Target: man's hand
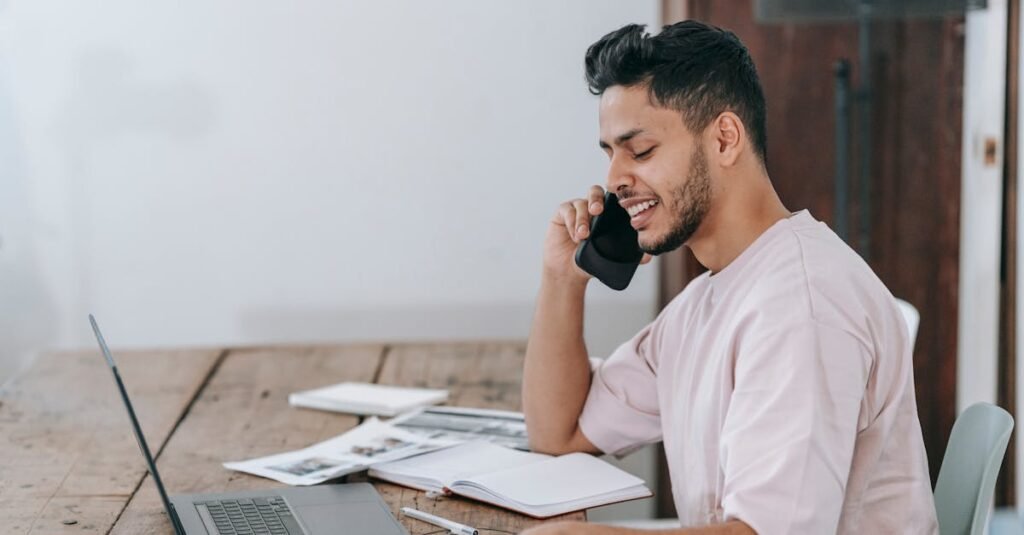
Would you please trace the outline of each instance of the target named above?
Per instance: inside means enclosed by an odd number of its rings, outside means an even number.
[[[575,250],[580,241],[589,237],[591,217],[600,214],[604,207],[604,190],[599,186],[595,185],[590,188],[589,197],[569,200],[561,204],[552,218],[545,238],[543,259],[545,274],[560,280],[586,282],[591,276],[576,266],[574,260]]]
[[[544,251],[544,274],[559,280],[586,282],[591,276],[576,266],[574,256],[579,242],[589,237],[592,216],[600,215],[604,209],[604,190],[599,186],[595,185],[591,187],[587,198],[572,199],[561,204],[551,220],[545,240]],[[640,264],[647,264],[651,259],[651,255],[644,254]]]
[[[561,204],[549,223],[544,244],[543,272],[537,306],[527,347],[524,368],[522,401],[532,450],[559,455],[574,451],[598,452],[597,448],[583,434],[577,425],[590,387],[591,371],[583,336],[583,316],[586,287],[591,276],[575,265],[575,251],[580,241],[589,237],[591,218],[604,211],[604,190],[596,185],[591,187],[587,198],[574,199]],[[644,255],[641,263],[651,260],[649,255]]]

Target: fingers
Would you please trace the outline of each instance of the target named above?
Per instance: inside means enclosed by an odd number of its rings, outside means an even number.
[[[595,185],[590,187],[589,200],[589,213],[592,215],[598,215],[603,211],[604,205],[604,189],[600,186]]]
[[[575,234],[578,241],[585,238],[589,235],[590,221],[590,214],[588,210],[587,201],[583,199],[577,199],[572,202],[575,209]]]
[[[576,223],[577,219],[577,210],[575,204],[582,201],[578,199],[573,201],[568,201],[560,205],[559,210],[559,215],[560,221],[566,230],[571,241],[578,243],[582,238],[577,237],[578,224]]]
[[[645,253],[642,257],[640,263],[641,265],[649,263],[652,259],[652,255]]]
[[[571,240],[576,243],[589,237],[591,217],[600,214],[604,208],[604,190],[599,186],[592,186],[586,199],[576,199],[562,203],[553,222],[564,225]]]

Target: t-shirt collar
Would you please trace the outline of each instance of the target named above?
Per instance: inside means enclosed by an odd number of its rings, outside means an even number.
[[[714,291],[719,292],[728,287],[732,282],[756,256],[758,252],[766,247],[785,231],[792,228],[816,222],[806,209],[791,214],[789,217],[781,219],[766,230],[724,268],[718,272],[709,275],[709,281]]]

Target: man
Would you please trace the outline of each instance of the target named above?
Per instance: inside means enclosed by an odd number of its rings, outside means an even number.
[[[589,276],[574,266],[573,251],[587,234],[591,217],[602,212],[602,187],[593,186],[586,197],[561,204],[545,237],[542,283],[525,362],[523,398],[531,444],[535,450],[555,454],[579,451],[621,454],[646,443],[664,441],[681,528],[672,533],[814,534],[837,533],[937,533],[937,525],[915,400],[909,334],[892,295],[854,252],[806,211],[791,214],[776,195],[766,170],[764,97],[749,53],[733,33],[688,20],[668,27],[654,37],[632,24],[606,35],[586,51],[586,75],[591,91],[600,97],[600,145],[610,159],[606,186],[629,212],[642,249],[652,256],[686,245],[709,271],[691,282],[652,322],[592,371],[582,336],[584,295]],[[538,527],[528,533],[625,533],[622,529],[574,522]]]

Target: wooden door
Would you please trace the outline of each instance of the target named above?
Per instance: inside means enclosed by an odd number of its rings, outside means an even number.
[[[872,29],[873,90],[871,185],[872,230],[870,234],[869,264],[894,294],[918,308],[921,318],[913,359],[918,407],[933,481],[937,474],[955,416],[962,94],[964,40],[962,16],[942,19],[874,22]],[[808,208],[815,217],[833,226],[835,187],[834,65],[841,57],[858,66],[858,32],[856,23],[761,24],[754,20],[752,1],[664,0],[665,23],[675,22],[683,15],[732,30],[747,45],[758,69],[767,100],[768,171],[785,205],[793,211]],[[687,251],[676,253],[663,264],[663,304],[699,271]],[[671,500],[667,487],[660,488],[659,513],[670,516]],[[850,228],[857,228],[857,196],[850,192]],[[851,180],[856,180],[857,168],[850,169]],[[854,82],[860,76],[854,67]]]

